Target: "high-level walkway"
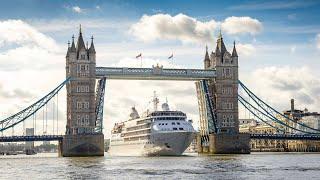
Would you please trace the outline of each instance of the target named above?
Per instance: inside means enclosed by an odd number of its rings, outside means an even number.
[[[216,77],[216,70],[192,69],[167,69],[160,66],[154,66],[151,68],[135,68],[121,67],[123,68],[115,67],[96,67],[96,78],[100,78],[105,77],[108,79],[118,79],[151,80],[167,80],[190,81],[194,81],[199,80],[210,79]]]
[[[36,135],[34,136],[4,136],[0,137],[0,142],[18,142],[35,141],[62,141],[63,137],[62,135]]]

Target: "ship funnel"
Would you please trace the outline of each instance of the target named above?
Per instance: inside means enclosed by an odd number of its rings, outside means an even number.
[[[130,113],[130,117],[131,119],[135,119],[140,118],[140,117],[136,109],[134,108],[136,107],[132,107],[132,112]]]
[[[169,111],[170,110],[169,107],[167,98],[166,97],[166,102],[162,104],[162,110],[165,111]]]

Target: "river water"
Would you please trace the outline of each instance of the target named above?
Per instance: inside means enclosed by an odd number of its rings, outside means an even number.
[[[199,156],[196,154],[190,154],[179,157],[110,157],[107,153],[104,157],[76,158],[60,158],[55,154],[50,154],[46,153],[29,156],[24,155],[8,156],[0,156],[0,162],[1,170],[0,179],[152,179],[248,179],[320,179],[320,154],[294,153],[253,153],[249,155],[229,155]]]

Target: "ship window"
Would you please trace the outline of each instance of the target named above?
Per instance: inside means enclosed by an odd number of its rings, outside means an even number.
[[[177,125],[180,125],[180,122],[177,122]]]
[[[172,125],[175,125],[175,122],[172,122]]]
[[[169,125],[167,123],[164,125]]]
[[[179,128],[179,130],[185,130],[183,128]]]
[[[173,130],[177,130],[177,128],[173,128]]]

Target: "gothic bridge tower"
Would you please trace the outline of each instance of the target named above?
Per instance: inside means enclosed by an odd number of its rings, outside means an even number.
[[[209,82],[209,90],[213,103],[216,121],[217,132],[209,135],[209,146],[207,151],[211,153],[249,153],[250,151],[249,142],[250,138],[248,134],[239,134],[238,88],[238,54],[234,43],[232,54],[227,51],[221,32],[220,31],[216,44],[215,51],[209,54],[207,49],[206,52],[204,62],[204,69],[215,69],[217,76]]]
[[[95,74],[96,64],[96,54],[92,37],[91,39],[91,44],[90,48],[85,45],[82,34],[81,25],[76,46],[74,40],[74,36],[72,39],[71,47],[68,47],[66,58],[66,77],[71,78],[67,86],[67,121],[66,130],[63,142],[62,151],[62,156],[98,156],[104,154],[104,139],[102,133],[95,133],[95,126],[96,118],[95,109],[96,105],[95,98],[95,88],[96,78]]]

